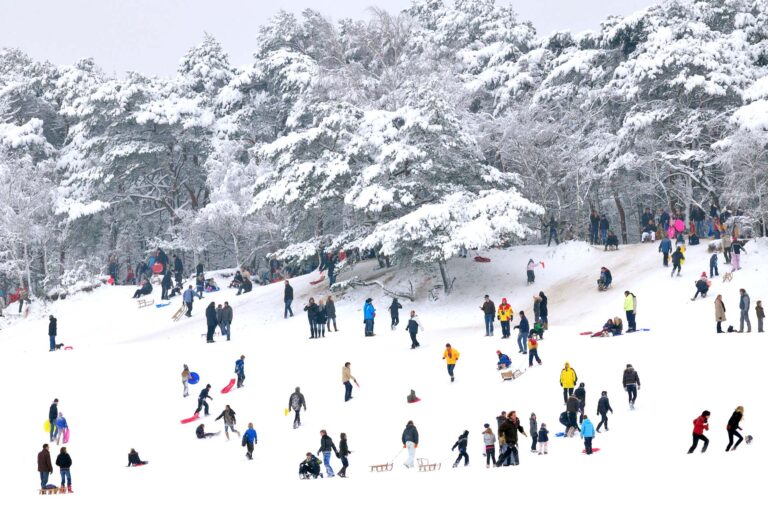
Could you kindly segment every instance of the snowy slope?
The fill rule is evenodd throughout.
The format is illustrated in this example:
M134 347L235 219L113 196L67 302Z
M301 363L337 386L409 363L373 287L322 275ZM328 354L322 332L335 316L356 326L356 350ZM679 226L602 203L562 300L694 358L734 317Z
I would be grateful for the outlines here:
M317 274L294 278L296 318L282 319L282 284L255 288L251 294L237 297L228 288L195 303L194 317L175 323L169 319L176 307L137 309L130 298L133 287L101 288L60 302L0 332L0 372L5 389L0 434L5 440L4 498L30 509L52 504L37 495L36 453L47 439L43 426L51 400L56 396L72 430L73 485L77 494L54 500L65 507L91 508L107 502L121 509L159 501L177 504L239 504L304 507L303 496L319 507L455 506L506 501L547 507L567 501L579 508L639 507L653 501L696 503L709 509L731 500L734 483L748 508L757 508L759 464L766 450L759 426L768 418L761 384L766 348L764 335L714 335L714 295L723 294L731 325L738 319L738 288L746 287L754 301L766 297L768 243L748 243L742 269L729 284L716 278L708 298L691 302L696 277L709 266L705 245L689 249L681 278L670 278L654 245L632 245L610 254L577 242L550 248L539 246L489 252L491 264L456 259L450 269L457 278L454 294L431 302L425 277L393 269L378 272L369 261L354 269L360 275L379 278L389 286L404 287L409 279L419 288L417 303L403 302L402 319L415 307L427 329L419 338L423 347L413 352L405 330L389 331L388 299L373 287L336 297L340 331L309 341L306 317L300 310L309 296L326 297L327 284L309 285ZM580 439L552 438L548 457L529 454L527 438L521 438L521 466L486 471L482 457L481 429L503 410L517 410L525 429L532 410L553 434L561 429L557 419L563 408L558 372L569 360L587 389L587 412L593 416L600 390L608 391L615 414L610 417L611 431L594 439L601 453L584 457ZM479 307L486 292L498 303L506 296L516 313L523 308L530 317L533 292L540 290L548 294L551 326L539 351L544 363L513 382L502 383L495 369L495 349L509 353L517 366L528 365L509 339L485 338ZM238 440L196 440L193 426L178 423L193 412L201 385L191 386L192 396L183 399L179 374L185 362L213 387L212 416L204 420L210 431L223 430L222 421L213 421L227 402L236 410L241 432L252 420L260 438L252 462L246 461ZM349 479L298 481L296 471L305 451L317 452L322 427L338 442L340 432L347 432L351 450ZM593 339L577 333L599 328L609 316L623 315L623 292L627 288L638 296L638 326L652 331L608 339ZM205 304L227 300L234 305L233 341L207 345L202 338ZM405 470L400 434L409 418L415 421L421 436L417 455L444 463L441 472L425 473ZM745 405L744 431L756 436L756 442L726 455L726 422L736 405ZM688 456L692 420L705 408L711 411L710 451ZM628 411L620 377L627 362L634 364L643 382L635 412ZM283 410L294 387L299 385L308 400L302 428L294 431ZM449 469L455 455L449 449L464 429L469 430L470 468ZM246 387L225 396L218 393L232 375L239 354L246 354ZM47 353L47 313L59 318L59 341L74 346L72 351ZM362 302L371 295L378 310L375 338L363 338ZM340 369L346 360L360 383L351 402L344 404ZM462 353L451 385L441 357L446 340ZM614 286L609 292L597 293L595 281L601 264L613 270ZM533 288L524 285L527 258L545 261ZM131 446L151 463L139 469L124 468ZM368 466L394 460L394 471L368 474ZM405 397L413 388L423 401L407 405Z

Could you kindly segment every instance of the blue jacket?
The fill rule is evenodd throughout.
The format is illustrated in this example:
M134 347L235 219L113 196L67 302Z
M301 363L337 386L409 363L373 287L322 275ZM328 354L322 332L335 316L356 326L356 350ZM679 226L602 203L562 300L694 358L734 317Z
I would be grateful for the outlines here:
M56 419L56 423L55 424L57 429L61 429L62 430L69 427L68 426L66 419L63 417L61 417Z
M235 368L235 372L241 375L244 371L244 360L240 359L239 358L236 362Z
M529 331L530 327L529 328L529 323L526 317L523 317L520 321L519 325L516 327L518 328L520 333L524 333L527 335Z
M544 428L541 428L538 433L538 442L548 442L548 430Z
M364 308L364 320L373 320L374 318L375 313L375 309L372 303L365 303Z
M587 418L585 418L581 425L581 438L590 438L595 436L595 431L594 426L591 421Z
M503 364L509 366L511 366L511 361L507 354L502 354L499 358L498 363L499 365Z
M249 443L257 443L257 434L255 430L256 429L248 428L244 433L244 440Z
M661 242L659 246L659 252L668 253L672 250L672 244L670 239L668 238L664 238Z
M195 292L190 289L188 289L184 291L183 296L183 300L185 303L189 303L193 302L195 294L193 293Z

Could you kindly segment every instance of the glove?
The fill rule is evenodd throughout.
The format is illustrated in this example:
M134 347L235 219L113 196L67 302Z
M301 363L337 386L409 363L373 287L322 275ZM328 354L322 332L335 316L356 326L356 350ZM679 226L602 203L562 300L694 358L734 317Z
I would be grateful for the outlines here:
M418 444L415 444L415 448L418 448Z
M407 448L406 447L405 443L403 446L403 449Z

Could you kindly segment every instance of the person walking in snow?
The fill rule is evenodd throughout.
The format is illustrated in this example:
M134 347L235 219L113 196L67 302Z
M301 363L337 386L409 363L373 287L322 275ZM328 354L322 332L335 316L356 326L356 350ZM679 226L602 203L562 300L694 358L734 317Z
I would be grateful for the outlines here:
M579 400L579 404L578 409L580 417L579 418L579 423L581 423L583 419L586 400L586 394L585 385L582 381L580 384L579 382L579 387L575 389L574 394Z
M538 354L538 348L539 344L538 337L533 331L529 333L527 342L529 367L533 367L533 362L534 358L537 362L539 366L542 364L541 360Z
M761 300L758 300L756 303L755 310L758 322L758 333L763 333L764 331L763 325L764 321L765 315Z
M409 333L412 344L410 349L414 349L420 346L419 342L417 340L417 333L421 330L423 330L423 327L414 309L410 313L409 320L407 324L406 329Z
M59 399L55 398L49 409L48 420L49 418L49 428L50 426L49 434L50 442L53 442L55 438L56 428L56 421L58 417L58 405Z
M49 340L49 352L54 352L56 347L57 325L57 319L52 315L50 315L49 318L48 332Z
M691 299L691 301L695 301L696 298L700 295L705 299L711 282L707 279L706 272L702 272L699 280L695 282L696 291L695 295Z
M694 452L698 444L699 440L703 441L704 443L701 453L706 452L709 442L708 438L704 435L704 431L709 430L708 420L710 413L707 409L702 414L693 421L693 442L687 453L690 454Z
M514 314L511 306L507 302L506 298L502 298L502 301L498 308L497 317L501 324L502 336L503 339L509 338L511 334L510 327L510 322L512 319Z
M548 299L544 292L540 290L539 294L540 300L540 320L543 326L544 330L548 330Z
M205 388L200 392L198 399L198 406L194 414L198 414L204 407L204 412L205 416L209 416L209 407L207 401L208 399L213 400L209 393L211 386L210 384L207 384Z
M227 301L225 301L221 313L219 324L222 336L226 336L226 340L230 342L231 336L231 324L233 320L233 310Z
M191 316L193 305L193 303L195 296L192 285L189 285L188 289L183 292L182 299L184 304L186 308L186 313L184 314L188 317L192 317Z
M538 435L538 431L537 418L535 413L531 413L529 420L529 432L531 435L532 443L531 448L531 452L535 453L537 449Z
M348 444L346 433L340 433L340 442L338 451L337 456L342 463L342 469L338 472L338 476L345 478L346 476L346 471L349 465L347 457L352 453L349 449Z
M659 247L657 251L663 254L663 266L668 268L669 264L669 255L672 250L672 245L671 241L667 236L661 240Z
M496 451L495 447L496 439L495 435L490 427L488 423L484 424L483 437L483 441L485 449L486 461L486 468L490 468L492 462L495 467L496 461L496 457L495 455Z
M731 245L732 255L731 259L732 271L736 271L741 269L740 260L741 254L742 252L747 253L741 241L734 237Z
M750 298L746 291L742 288L739 292L740 292L740 299L739 303L740 315L740 327L739 331L741 334L744 330L744 324L746 323L748 329L746 333L751 333L751 323L749 317Z
M242 388L244 383L245 376L244 369L244 365L245 355L241 355L239 359L236 362L234 371L237 376L237 388Z
M457 350L453 349L450 343L447 343L445 347L446 347L444 352L443 359L446 360L448 373L452 382L454 382L454 371L457 360L458 361L460 353Z
M637 373L631 364L627 364L623 374L622 382L624 387L628 394L628 398L630 409L634 409L634 405L637 397L637 393L640 388L640 381Z
M293 428L295 429L301 426L300 416L300 412L302 408L306 411L306 406L305 399L303 395L300 391L300 387L297 386L294 391L289 398L289 409L293 410L295 414L293 424Z
M374 331L375 309L372 303L372 299L370 297L366 299L363 310L364 312L365 336L374 336Z
M62 447L59 454L56 459L55 463L60 469L62 491L66 484L68 494L72 492L72 482L70 470L72 465L72 461L71 457L68 453L66 447Z
M240 434L235 428L236 422L236 415L235 410L231 409L229 405L225 405L225 408L215 420L216 421L223 418L224 424L224 430L227 440L229 440L229 430L238 435L239 438Z
M346 362L342 369L342 382L345 388L345 395L344 400L346 402L352 399L352 385L350 380L355 382L356 385L357 381L351 373L351 362Z
M716 333L724 333L722 329L722 324L726 319L726 308L723 301L722 296L718 294L715 300L715 311L717 326Z
M325 429L320 431L321 439L321 443L317 453L319 456L322 452L323 463L325 467L328 478L332 478L334 476L334 472L330 464L331 452L332 452L338 456L338 451L331 437L327 433Z
M563 395L564 403L567 403L569 396L573 395L574 389L578 379L578 377L575 371L567 361L561 371L560 380L560 385L563 389Z
M548 436L549 432L547 428L545 423L542 424L538 432L538 438L537 436L538 444L538 455L548 454Z
M320 299L317 306L317 312L315 320L316 330L316 334L320 337L324 338L325 334L325 328L327 320L327 314L325 305L322 299Z
M397 298L394 297L390 306L389 307L391 318L391 329L395 330L396 326L399 325L399 311L402 307Z
M333 325L335 332L338 332L336 321L336 316L335 301L333 300L333 296L329 295L326 302L325 307L327 327L328 332L331 332L331 322Z
M218 326L215 304L213 301L207 306L205 314L206 316L207 329L206 338L207 343L212 343L214 342L213 338L215 331L217 324Z
M56 420L56 444L59 445L61 440L63 440L65 444L68 439L68 424L65 418L60 411Z
M636 318L637 300L634 294L627 290L624 293L625 298L624 301L624 308L626 315L628 325L627 332L632 332L636 331Z
M287 318L289 313L292 318L294 315L291 308L291 304L293 300L293 289L288 280L286 278L284 289L284 318Z
M257 444L257 434L255 430L252 422L249 422L248 427L243 436L242 444L246 447L247 451L246 456L251 461L254 449L254 445Z
M728 422L727 429L729 441L725 451L728 452L737 448L744 438L738 431L741 430L740 423L743 418L744 410L743 406L738 406L733 413ZM738 441L734 444L734 437L738 437Z
M467 453L468 433L466 429L458 438L451 449L452 452L458 448L459 454L452 466L454 469L458 466L461 459L464 458L464 467L468 466L469 462L469 458Z
M419 433L413 422L409 420L402 434L401 438L404 449L407 449L408 457L404 465L407 468L413 468L414 464L415 450L418 446L419 440Z
M732 263L732 255L731 257L732 249L732 239L730 235L724 234L721 241L725 263L730 264Z
M680 276L681 266L683 260L685 260L685 257L680 246L678 246L674 252L671 257L673 265L672 270L670 276L674 276L676 269L677 271L677 276Z
M496 309L495 305L488 295L485 295L483 304L480 307L484 314L485 328L486 332L485 336L493 336L493 330L494 314L496 313Z
M590 419L585 414L583 417L584 419L581 426L581 437L583 438L585 447L585 451L587 455L591 455L593 452L592 445L592 441L595 434L595 430L593 425Z
M534 270L536 266L535 261L534 263L533 259L529 259L527 266L527 284L529 285L534 283L535 281L535 275Z
M709 266L709 277L713 279L713 276L719 276L718 265L718 256L716 252L710 257Z
M519 349L519 353L526 354L528 353L527 345L527 341L530 328L528 320L525 315L524 311L520 311L520 320L519 324L515 326L515 329L518 329L518 335L517 342Z
M547 225L549 232L549 238L547 246L549 247L553 238L556 242L556 245L559 245L559 242L557 234L558 223L552 215Z
M183 385L183 397L187 397L189 394L189 381L191 377L191 373L187 365L185 363L183 366L183 370L181 374L182 381Z
M597 414L601 417L600 421L597 426L597 431L599 434L601 426L605 425L605 430L608 431L608 420L607 413L610 411L613 415L613 411L610 404L606 391L602 391L600 399L598 400L597 409Z
M510 411L507 415L505 421L499 426L499 438L504 437L504 442L506 446L504 452L500 454L499 459L496 465L499 467L503 465L519 465L519 454L517 446L518 442L518 433L526 435L524 429L520 423L515 411Z

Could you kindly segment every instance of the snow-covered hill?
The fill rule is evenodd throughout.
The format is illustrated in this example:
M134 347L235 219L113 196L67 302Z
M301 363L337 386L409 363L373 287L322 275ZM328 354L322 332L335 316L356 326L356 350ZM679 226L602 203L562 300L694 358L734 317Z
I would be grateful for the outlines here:
M327 284L311 285L317 274L294 278L296 318L283 319L282 284L259 287L243 297L226 288L196 303L192 319L170 320L178 305L137 309L128 287L102 288L61 301L0 331L0 376L4 386L0 437L4 438L3 498L25 509L54 505L76 508L196 505L280 507L359 508L518 505L542 507L638 508L654 501L711 508L736 500L748 508L759 508L761 463L766 450L760 429L768 417L762 386L767 336L758 334L755 314L752 335L715 335L713 298L719 293L725 298L729 323L738 325L738 288L747 288L753 302L766 297L768 242L749 242L743 266L730 283L715 279L709 297L691 303L696 277L709 266L706 245L689 248L682 278L670 278L655 245L630 245L609 253L576 242L555 247L531 246L489 252L492 262L483 265L466 258L452 261L449 268L457 278L454 293L432 302L423 276L396 269L380 271L367 261L354 270L365 277L377 276L394 288L417 284L417 302L403 302L402 318L416 308L426 329L419 337L422 348L411 351L404 320L397 332L389 329L388 299L377 289L351 290L336 298L340 332L310 341L303 305L309 297L327 297ZM587 413L593 416L600 391L607 390L616 414L610 416L610 432L597 435L594 445L602 450L590 457L581 454L582 441L552 437L548 457L530 454L528 438L521 438L521 466L485 470L481 430L502 411L516 410L526 428L531 411L555 433L563 406L558 372L568 360L587 389ZM548 296L550 328L540 348L543 366L531 369L518 380L502 383L495 367L497 348L511 355L516 366L527 366L513 339L501 340L498 322L495 337L485 338L480 304L486 292L498 303L505 296L515 310L532 316L532 295L542 289ZM37 496L36 454L48 437L42 428L53 397L70 423L73 485L76 493L53 501ZM237 439L196 440L193 426L178 423L196 408L196 396L206 382L213 385L212 416L204 420L209 431L223 430L222 421L213 421L226 403L236 410L241 432L252 421L260 438L251 463ZM305 452L318 450L321 430L326 428L335 441L346 431L351 451L348 479L298 481L296 472ZM609 316L623 315L623 290L632 290L638 297L638 326L652 331L596 340L578 333L599 328ZM235 308L231 342L204 343L204 307L210 301L229 301ZM421 433L417 455L444 464L439 472L421 473L403 468L402 429L412 419ZM726 454L726 422L736 405L745 405L744 431L755 436L755 443ZM711 410L710 451L687 456L693 420L704 409ZM620 379L627 362L635 366L643 383L635 411L629 412ZM293 430L283 411L295 386L300 386L308 402L301 429ZM451 469L453 442L464 429L469 430L470 467ZM246 354L246 387L225 396L218 392L233 375L234 361ZM362 303L369 295L378 309L375 338L363 337ZM75 349L48 353L47 313L58 316L59 340ZM347 360L360 384L350 402L344 404L340 370ZM189 398L182 398L180 375L184 362L202 376ZM462 353L451 384L441 355L447 341ZM598 294L595 281L602 264L613 270L614 284L610 291ZM139 469L125 469L128 450L135 447L151 464ZM525 285L525 267L529 258L544 262L533 287ZM393 461L395 469L387 473L369 473L368 466ZM423 401L407 405L405 398L413 388Z

